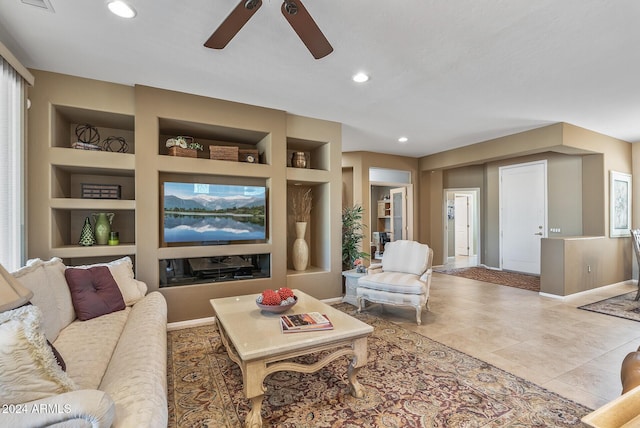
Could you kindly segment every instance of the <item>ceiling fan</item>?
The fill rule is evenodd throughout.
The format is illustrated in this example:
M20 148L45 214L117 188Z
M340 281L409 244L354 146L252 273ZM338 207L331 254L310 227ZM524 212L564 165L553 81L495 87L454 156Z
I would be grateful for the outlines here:
M281 7L281 12L306 46L316 60L324 57L334 50L300 0L284 0ZM262 4L262 0L242 0L238 4L204 44L205 47L216 49L223 49L248 21Z

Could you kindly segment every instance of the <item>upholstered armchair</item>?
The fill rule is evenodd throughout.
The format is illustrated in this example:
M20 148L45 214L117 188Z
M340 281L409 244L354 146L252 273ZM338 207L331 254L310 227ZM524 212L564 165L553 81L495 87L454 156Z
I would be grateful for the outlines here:
M410 306L415 308L417 325L421 324L421 310L426 307L428 301L432 272L433 250L426 245L414 241L398 240L386 244L381 264L373 264L369 267L367 275L359 278L356 292L359 312L363 309L364 301L376 303L400 306Z

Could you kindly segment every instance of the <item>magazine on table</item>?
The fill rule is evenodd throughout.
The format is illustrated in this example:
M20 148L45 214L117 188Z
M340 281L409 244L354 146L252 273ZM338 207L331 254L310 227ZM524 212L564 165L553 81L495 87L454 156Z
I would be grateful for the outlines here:
M281 315L280 322L283 333L288 333L310 331L329 330L333 329L333 326L329 319L324 315L318 312L311 312L307 313L286 315Z

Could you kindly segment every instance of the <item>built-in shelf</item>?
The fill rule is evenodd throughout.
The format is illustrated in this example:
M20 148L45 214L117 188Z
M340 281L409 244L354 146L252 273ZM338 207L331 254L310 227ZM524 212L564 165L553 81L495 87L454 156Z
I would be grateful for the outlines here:
M294 277L308 275L319 274L323 274L329 272L329 271L330 270L319 267L313 266L309 266L306 270L302 271L297 271L292 269L288 269L287 272L287 276L290 277Z
M292 167L292 158L295 152L300 152L304 153L306 160L306 167L298 169L321 170L330 171L330 144L326 142L322 142L289 137L287 140L287 167Z
M136 204L135 200L107 199L85 199L63 198L52 198L50 203L51 207L55 209L78 210L106 211L111 210L135 210Z
M339 233L341 124L294 115L283 111L138 85L129 86L36 71L38 85L30 91L32 105L29 111L29 170L40 171L29 183L29 257L61 257L71 264L109 261L124 256L134 258L136 277L147 284L150 290L161 290L169 304L169 320L209 316L211 309L208 298L253 293L289 285L321 298L335 297L340 292ZM254 186L264 186L267 191L267 240L232 241L227 245L178 245L163 242L162 193L165 182ZM238 275L228 282L201 278L160 287L162 264L168 260L243 256L260 255L260 269L249 276ZM312 212L305 238L309 246L309 267L303 272L292 271L289 254L294 236L286 189L297 184L312 187L314 196ZM111 230L119 232L120 246L80 246L78 242L86 219L99 212L115 213ZM86 124L96 127L102 143L109 136L125 138L127 152L75 149L76 126ZM259 151L259 163L226 160L210 159L209 145ZM166 146L167 139L179 136L193 137L204 149L196 158L172 156ZM100 185L93 188L121 190L118 199L83 199L83 184ZM297 151L305 152L306 168L292 168L291 157ZM112 196L106 190L101 196Z
M163 259L159 260L160 281L160 287L170 287L236 281L264 280L271 277L271 255L267 254L252 254L194 257Z
M311 183L324 183L330 180L330 171L296 168L288 167L286 173L288 181L313 184Z
M50 147L50 163L57 166L76 167L68 170L77 173L85 173L119 175L133 175L135 168L135 154L85 150L74 149L67 147Z
M268 243L260 243L256 244L240 244L218 245L196 246L184 246L162 247L158 248L158 257L162 259L197 257L207 257L231 255L243 255L249 252L257 254L264 253L270 253L272 250L272 245Z
M131 243L123 243L114 246L108 245L95 245L91 246L69 245L54 247L52 249L58 257L65 258L75 258L117 256L122 256L135 254L136 250L135 244Z
M273 168L269 165L263 164L254 164L242 162L233 162L217 160L169 156L158 155L157 158L158 172L170 172L195 174L210 175L214 173L218 175L238 176L264 178L269 178L273 172Z

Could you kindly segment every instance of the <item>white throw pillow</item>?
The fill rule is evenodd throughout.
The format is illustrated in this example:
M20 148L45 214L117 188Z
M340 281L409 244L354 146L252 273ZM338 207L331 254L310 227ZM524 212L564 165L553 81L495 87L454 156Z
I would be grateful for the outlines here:
M133 264L131 258L127 256L117 260L107 263L103 263L90 265L74 266L74 268L78 268L85 269L97 266L106 266L108 267L122 294L126 306L130 306L134 304L145 296L147 291L147 286L144 282L134 279Z
M50 286L49 277L45 265L50 262L45 262L40 259L32 259L27 262L26 266L20 268L12 274L20 283L34 293L30 303L39 307L42 312L42 327L48 340L53 343L56 339L59 333L70 322L63 322L61 318L61 313L56 295L56 289ZM66 281L62 276L64 286L67 290L67 294L70 303L71 302Z
M41 328L42 311L36 306L28 305L13 310L0 313L0 405L15 404L31 401L75 390L77 389L75 384L59 366Z

